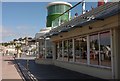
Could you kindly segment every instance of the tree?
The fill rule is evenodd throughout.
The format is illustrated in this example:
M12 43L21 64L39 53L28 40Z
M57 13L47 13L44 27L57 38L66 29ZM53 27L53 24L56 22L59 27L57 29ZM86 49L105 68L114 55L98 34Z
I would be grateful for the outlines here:
M24 39L20 38L17 40L21 41Z
M14 42L19 41L17 39L13 39Z
M9 44L10 43L2 43L3 46L7 47Z

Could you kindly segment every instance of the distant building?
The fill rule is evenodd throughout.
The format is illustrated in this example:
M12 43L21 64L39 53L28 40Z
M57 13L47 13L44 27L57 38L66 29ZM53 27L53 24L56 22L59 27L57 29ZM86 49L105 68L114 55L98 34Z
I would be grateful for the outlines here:
M12 45L8 45L7 47L3 46L0 46L0 52L4 55L14 55L12 54L16 53L15 47Z

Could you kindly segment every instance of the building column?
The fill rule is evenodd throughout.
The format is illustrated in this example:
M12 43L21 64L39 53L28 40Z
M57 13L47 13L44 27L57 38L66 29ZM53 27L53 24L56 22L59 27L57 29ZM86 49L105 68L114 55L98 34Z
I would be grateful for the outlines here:
M40 39L38 42L38 59L40 56L40 45L41 47L40 43Z
M72 42L72 52L73 58L73 62L75 62L75 41L73 37Z
M99 50L98 55L99 53L99 58L98 61L99 59L98 64L101 65L101 60L100 49L100 34L98 34L98 38Z
M90 44L89 35L87 35L87 63L89 66L90 62Z
M52 43L52 48L53 60L56 60L56 43Z
M38 57L38 51L39 47L38 49L39 46L37 40L36 42L36 51L35 54L37 59Z
M37 48L36 57L38 57L39 53L39 42L37 42Z
M57 19L59 20L58 25L59 27L61 24L61 16Z
M111 45L111 62L112 74L112 79L116 78L115 77L115 73L114 66L115 64L114 61L115 63L114 58L114 41L113 43L114 39L113 41L114 37L114 33L112 28L110 31L110 35Z
M59 42L57 43L58 45L57 49L58 53L57 51L58 59L60 59L60 54L58 50L60 50Z
M67 40L67 61L69 61L69 47L68 49L69 45L69 40Z
M71 9L68 13L68 16L69 20L68 18L69 22L71 18Z
M37 41L35 40L36 49L35 47L36 51L34 51L35 56L36 58L37 50Z
M64 59L64 40L62 40L62 62Z
M117 28L113 30L113 35L112 33L113 37L112 35L113 38L112 43L113 48L112 46L113 50L112 48L113 56L112 55L113 58L113 65L112 63L113 67L112 70L113 68L113 75L114 73L113 78L118 79L120 79L120 28Z
M45 58L46 60L47 52L47 42L45 37L44 41L45 47L44 52Z

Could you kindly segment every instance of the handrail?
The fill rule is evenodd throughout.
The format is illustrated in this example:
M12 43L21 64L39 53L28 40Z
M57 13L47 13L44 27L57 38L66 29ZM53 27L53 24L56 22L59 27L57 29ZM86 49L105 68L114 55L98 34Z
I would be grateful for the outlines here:
M68 12L75 7L84 1L85 0L81 0L83 1L79 2L69 9L64 12L53 20L53 21L63 15Z

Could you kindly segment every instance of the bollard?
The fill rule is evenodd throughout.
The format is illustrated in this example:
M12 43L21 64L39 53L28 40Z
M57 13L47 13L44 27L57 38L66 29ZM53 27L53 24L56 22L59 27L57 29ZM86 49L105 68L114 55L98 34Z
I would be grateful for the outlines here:
M29 60L27 59L26 66L27 72L29 69Z

